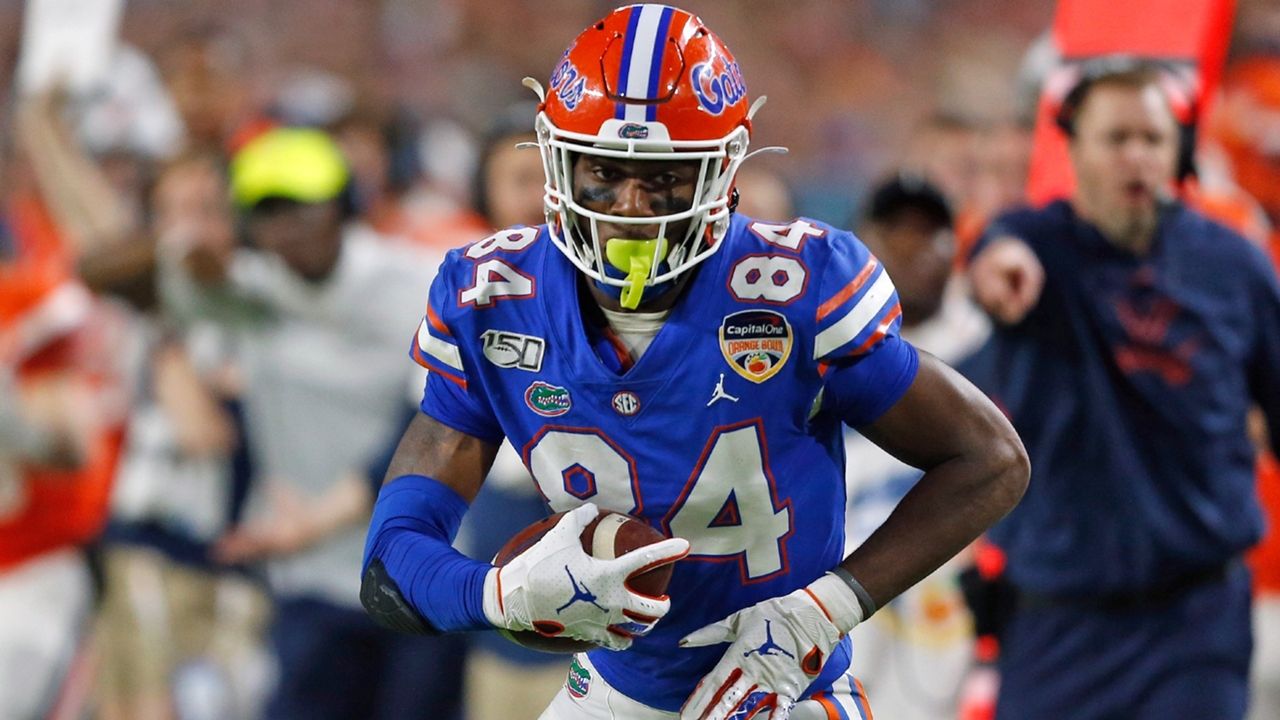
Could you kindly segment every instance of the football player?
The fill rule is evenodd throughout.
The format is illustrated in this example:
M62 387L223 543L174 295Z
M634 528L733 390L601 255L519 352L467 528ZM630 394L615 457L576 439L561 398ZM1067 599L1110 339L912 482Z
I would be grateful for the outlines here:
M421 633L504 628L586 639L602 648L574 658L568 681L543 718L798 717L869 717L866 700L851 675L849 631L881 605L936 568L1016 504L1028 477L1025 453L1010 425L980 393L943 364L900 340L900 307L890 277L854 235L811 219L766 224L735 212L734 176L747 156L754 110L737 61L701 20L677 8L650 4L619 8L585 30L561 57L541 95L535 127L546 175L546 225L510 228L448 255L435 282L410 354L431 370L421 409L399 446L370 522L362 594L368 612L388 626ZM538 542L501 569L460 556L449 545L504 436L516 447L550 509L570 512ZM926 473L880 529L850 555L843 546L844 487L842 423L856 427L895 455ZM598 507L638 516L670 538L612 560L597 560L582 551L578 536ZM624 580L639 569L677 561L667 597L648 597L630 590Z

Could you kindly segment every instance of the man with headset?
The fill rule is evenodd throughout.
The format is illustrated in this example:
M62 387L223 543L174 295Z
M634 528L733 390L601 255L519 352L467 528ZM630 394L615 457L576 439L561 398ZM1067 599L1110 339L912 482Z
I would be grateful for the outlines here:
M1245 416L1256 402L1268 417L1272 444L1280 435L1280 286L1265 256L1248 242L1174 200L1170 191L1179 171L1181 127L1163 69L1151 63L1111 59L1084 67L1083 79L1067 97L1059 121L1068 136L1077 187L1072 199L1006 215L994 221L974 253L971 272L976 298L997 321L986 390L1005 408L1029 451L1033 472L1026 498L990 535L1008 553L1007 576L1016 592L1016 609L1003 632L999 716L1014 718L1064 717L1083 718L1243 717L1251 643L1249 578L1237 557L1262 534Z

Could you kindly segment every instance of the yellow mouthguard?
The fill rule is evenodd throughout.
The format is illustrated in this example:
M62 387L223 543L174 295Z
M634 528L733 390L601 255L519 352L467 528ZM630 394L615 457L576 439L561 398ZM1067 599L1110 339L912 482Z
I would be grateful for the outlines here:
M645 282L649 276L655 260L660 261L666 258L668 246L666 238L648 239L611 238L606 242L605 249L606 258L613 267L627 274L619 302L624 309L633 310L639 306L645 287Z

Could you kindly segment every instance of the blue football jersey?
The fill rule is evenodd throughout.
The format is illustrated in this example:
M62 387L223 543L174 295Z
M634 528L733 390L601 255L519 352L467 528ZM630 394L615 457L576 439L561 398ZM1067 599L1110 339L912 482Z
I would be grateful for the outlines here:
M692 553L676 565L669 589L673 609L654 629L625 652L594 651L590 659L607 681L629 696L653 707L675 711L723 653L725 647L678 649L678 639L739 609L802 587L842 561L845 500L841 421L868 423L897 401L914 378L917 356L897 335L901 313L894 286L880 264L853 235L809 219L773 225L736 214L718 252L703 263L643 356L624 372L601 360L580 306L580 274L548 238L545 227L510 229L449 254L431 288L428 309L411 349L413 357L431 370L421 410L445 424L486 441L511 440L551 509L562 512L586 502L641 518L665 534L689 539ZM823 687L848 667L850 651L847 638L830 659L813 687ZM826 383L832 373L863 368L858 383Z

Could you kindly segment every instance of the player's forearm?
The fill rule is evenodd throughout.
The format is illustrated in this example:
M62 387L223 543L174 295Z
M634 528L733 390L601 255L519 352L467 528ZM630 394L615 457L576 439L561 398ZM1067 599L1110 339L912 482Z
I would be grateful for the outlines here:
M362 604L373 619L386 628L406 632L432 633L491 628L483 609L484 580L493 566L464 557L450 545L459 528L468 504L449 487L429 477L410 475L398 478L384 487L375 504L366 543L361 591Z
M1011 435L987 446L980 452L958 456L930 469L900 503L884 524L847 558L842 564L870 593L877 607L882 606L953 557L1015 506L1025 490L1029 471L1025 453L1016 437Z
M841 564L869 593L875 607L883 605L965 548L972 540L1011 510L1021 497L1030 475L1026 452L1012 425L988 398L955 371L927 353L921 352L919 371L907 392L883 416L858 430L899 460L927 471L881 527Z

